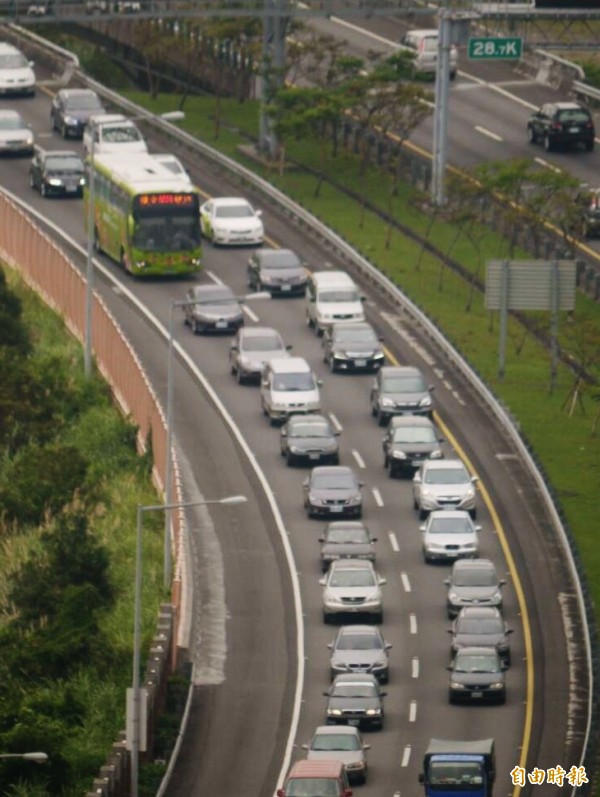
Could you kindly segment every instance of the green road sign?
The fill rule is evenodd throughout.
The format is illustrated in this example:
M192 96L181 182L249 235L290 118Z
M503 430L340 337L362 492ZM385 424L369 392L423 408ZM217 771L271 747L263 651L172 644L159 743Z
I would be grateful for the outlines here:
M476 60L497 60L520 59L522 52L522 38L518 37L473 37L468 39L468 58Z

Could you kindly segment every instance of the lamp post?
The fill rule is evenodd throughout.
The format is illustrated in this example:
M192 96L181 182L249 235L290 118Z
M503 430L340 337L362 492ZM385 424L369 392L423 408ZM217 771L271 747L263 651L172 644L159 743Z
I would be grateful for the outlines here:
M173 430L173 360L174 344L173 321L174 309L178 307L184 308L194 306L198 302L188 299L178 300L172 299L170 308L168 333L169 337L168 350L168 362L167 383L166 440L165 480L164 485L165 505L170 505L172 501L172 459L171 455ZM171 543L171 512L166 510L165 517L164 542L164 588L168 588L170 581L172 566ZM271 293L263 291L236 297L238 301L271 299Z
M94 270L93 263L94 235L95 230L94 219L95 185L95 172L94 168L96 132L104 125L100 122L95 128L91 137L91 144L89 156L88 177L88 196L86 272L85 323L84 338L84 375L90 379L92 371L92 323ZM160 114L159 118L168 121L181 121L185 116L184 111L174 111ZM129 117L130 122L148 118L147 116L139 116ZM108 120L105 124L111 124Z
M40 764L48 762L48 755L43 752L29 752L27 753L14 753L0 754L0 759L20 759L34 762Z
M137 510L136 545L136 566L135 579L133 661L131 727L131 797L138 797L138 776L140 737L140 658L141 636L141 596L142 574L142 525L144 513L155 511L167 511L173 509L182 509L211 504L230 505L235 505L247 502L247 497L239 494L218 499L191 501L172 504L146 505L138 505Z

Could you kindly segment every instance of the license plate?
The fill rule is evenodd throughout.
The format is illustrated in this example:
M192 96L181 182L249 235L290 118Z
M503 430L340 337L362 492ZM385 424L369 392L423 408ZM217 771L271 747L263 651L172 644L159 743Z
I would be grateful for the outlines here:
M365 367L367 361L364 359L359 359L355 360L355 367Z
M312 460L319 460L320 456L319 454L312 453L310 454L309 455L309 459Z
M281 291L289 291L291 290L291 286L289 285L282 285L281 287Z
M472 691L471 693L471 697L474 698L481 698L483 695L484 694L480 691Z
M343 508L344 507L338 506L333 506L329 508L332 513L337 513L342 512Z
M422 460L412 460L411 464L412 466L417 468L421 466L422 462Z
M358 727L360 723L361 722L357 719L351 719L349 720L348 721L348 725Z
M222 329L227 328L228 325L226 321L217 321L215 325L217 329Z
M76 186L67 186L66 189L67 192L72 193L77 191L78 190Z
M576 133L580 132L580 128L576 126L569 128L569 133Z

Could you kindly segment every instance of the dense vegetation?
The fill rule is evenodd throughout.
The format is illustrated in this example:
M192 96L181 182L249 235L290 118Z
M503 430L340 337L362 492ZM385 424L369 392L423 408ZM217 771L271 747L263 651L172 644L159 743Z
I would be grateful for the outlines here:
M11 285L0 269L0 539L2 550L0 581L0 751L4 753L46 752L49 762L40 765L14 758L0 762L0 794L16 797L79 797L89 789L113 742L124 725L125 687L131 682L132 588L134 565L135 509L138 503L157 503L149 483L150 461L136 452L136 428L115 410L106 384L97 379L84 379L81 350L57 317L10 275ZM148 521L146 548L144 627L147 634L155 620L161 589L161 524Z

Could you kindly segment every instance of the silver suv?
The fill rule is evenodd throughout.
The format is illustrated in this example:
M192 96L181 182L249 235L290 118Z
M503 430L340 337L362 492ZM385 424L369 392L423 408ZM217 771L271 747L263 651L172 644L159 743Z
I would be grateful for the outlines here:
M501 609L503 601L501 587L507 582L503 579L498 579L495 567L491 560L478 558L479 559L464 559L456 561L453 566L450 578L443 580L448 587L447 600L447 611L450 618L455 618L464 606L489 606Z

